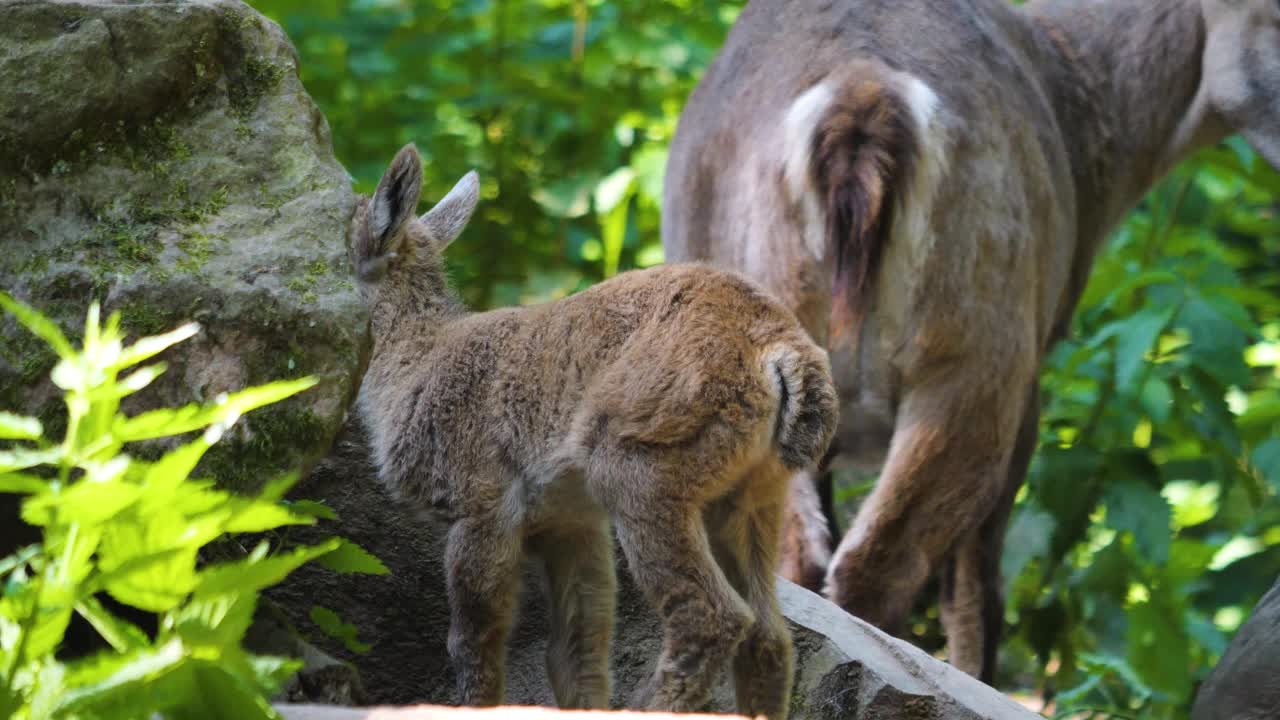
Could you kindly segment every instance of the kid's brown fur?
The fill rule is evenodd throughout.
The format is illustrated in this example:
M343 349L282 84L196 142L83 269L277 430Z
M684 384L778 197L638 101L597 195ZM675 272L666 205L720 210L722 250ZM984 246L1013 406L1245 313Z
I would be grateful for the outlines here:
M440 252L462 231L476 203L478 185L472 173L423 218L414 218L421 182L420 158L411 144L400 151L371 199L361 200L352 223L352 261L362 294L369 305L374 347L358 405L370 432L380 478L397 497L450 524L446 562L452 621L449 644L463 704L492 705L503 700L503 663L523 559L530 554L543 559L552 620L547 662L555 697L562 707L607 707L615 580L609 528L613 524L636 581L663 622L664 646L654 674L635 702L651 710L694 711L703 706L721 669L732 664L740 713L786 718L792 674L791 638L773 594L781 518L790 471L815 464L827 449L836 421L836 397L826 354L810 340L791 312L739 275L691 264L628 272L558 302L479 313L468 313L448 290Z

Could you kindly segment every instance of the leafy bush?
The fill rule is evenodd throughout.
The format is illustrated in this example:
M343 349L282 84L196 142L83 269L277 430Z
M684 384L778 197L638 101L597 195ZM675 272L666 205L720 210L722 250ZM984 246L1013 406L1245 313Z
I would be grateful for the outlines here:
M1037 659L1039 684L1056 691L1058 711L1087 707L1147 718L1184 718L1197 684L1219 658L1235 628L1280 572L1280 531L1280 439L1280 276L1275 271L1280 235L1275 209L1280 177L1238 138L1204 152L1168 176L1127 219L1099 259L1077 312L1072 335L1051 353L1042 381L1044 399L1040 448L1006 542L1005 574L1010 584L1010 616L1015 630L1013 651L1024 647Z
M23 494L22 519L42 531L42 540L0 561L0 717L150 717L154 711L171 717L276 718L266 699L300 666L293 660L249 654L240 645L252 619L259 591L313 558L343 571L386 572L385 568L357 547L338 539L273 554L264 540L243 559L200 565L200 550L226 534L262 532L289 525L312 523L323 506L281 503L293 477L270 481L259 497L243 497L216 488L211 481L189 478L201 457L241 415L314 386L311 378L268 384L221 397L209 404L124 415L120 400L145 388L165 370L162 362L136 367L199 330L194 323L125 347L117 313L100 325L98 304L90 306L81 349L74 348L54 323L1 292L0 304L53 349L60 359L51 376L66 398L67 430L61 441L46 439L38 420L0 411L0 439L16 442L0 452L0 491ZM88 657L64 660L56 654L74 612L88 621L110 648ZM149 462L127 454L128 444L190 434L197 436ZM158 630L153 637L105 607L103 596L158 616Z

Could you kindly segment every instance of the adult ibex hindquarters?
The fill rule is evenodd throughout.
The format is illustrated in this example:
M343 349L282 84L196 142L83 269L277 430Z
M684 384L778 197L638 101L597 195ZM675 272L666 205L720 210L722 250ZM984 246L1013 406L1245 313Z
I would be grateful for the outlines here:
M523 558L529 553L543 560L551 619L547 663L556 702L565 707L606 707L609 701L609 650L616 586L609 523L612 518L633 577L663 622L663 650L653 677L637 700L649 708L693 712L705 702L719 673L731 660L739 712L782 720L787 714L792 671L791 639L774 595L774 575L788 474L821 458L835 429L837 400L826 353L811 340L790 311L741 276L695 264L629 272L554 303L475 314L466 312L447 286L441 252L462 231L477 201L478 182L472 173L422 218L414 218L421 185L420 158L412 145L401 150L371 198L359 201L352 223L351 255L361 294L369 306L373 349L357 406L369 429L380 480L397 496L425 514L448 521L446 572L452 617L448 644L463 704L492 706L503 699L504 659Z
M663 232L668 261L698 259L745 272L781 298L830 352L843 407L832 456L882 469L880 479L831 559L810 470L795 477L782 572L801 583L825 576L826 593L849 611L885 628L897 627L930 574L941 571L943 617L954 665L990 681L1003 614L998 563L1009 511L1037 442L1037 373L1048 347L1065 333L1097 250L1111 227L1167 169L1194 149L1239 130L1271 164L1280 166L1280 4L1273 0L1045 0L1015 9L1002 0L751 0L681 116L667 167Z

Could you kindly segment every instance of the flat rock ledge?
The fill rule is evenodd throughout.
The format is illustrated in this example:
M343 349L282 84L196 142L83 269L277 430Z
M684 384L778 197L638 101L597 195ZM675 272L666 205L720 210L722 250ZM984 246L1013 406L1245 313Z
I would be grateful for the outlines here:
M679 714L630 711L565 711L541 707L519 706L504 706L493 708L462 708L434 705L420 705L399 707L383 706L357 709L305 704L277 704L276 708L285 720L554 720L571 718L575 720L680 720L746 720L744 715Z

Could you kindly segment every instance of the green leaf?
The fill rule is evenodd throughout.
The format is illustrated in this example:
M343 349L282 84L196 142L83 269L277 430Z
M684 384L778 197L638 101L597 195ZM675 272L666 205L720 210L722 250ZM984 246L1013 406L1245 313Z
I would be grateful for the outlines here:
M201 595L185 605L172 615L174 629L189 646L238 647L251 624L256 603L256 594L250 589L214 595Z
M233 718L249 720L279 720L279 716L258 687L254 676L251 671L245 676L231 672L226 663L218 663L198 660L194 665L194 683L196 691L183 697L182 707L185 711L181 715L206 715L213 718Z
M71 618L72 608L69 604L65 605L49 602L42 596L40 604L36 609L34 620L27 633L23 657L28 660L38 659L50 654L60 645Z
M13 298L0 290L0 306L15 317L19 322L35 335L45 341L61 359L66 360L77 355L58 326L33 308Z
M1092 448L1081 446L1047 446L1034 457L1030 474L1032 486L1040 507L1056 518L1051 552L1056 555L1063 553L1080 539L1087 528L1089 515L1097 501L1096 496L1082 490L1100 470L1105 456Z
M75 610L90 623L95 629L117 652L127 653L146 646L150 641L144 632L131 623L116 616L102 606L96 598L91 596L85 598L75 605Z
M100 567L112 579L104 584L107 591L119 601L141 609L159 613L168 611L180 605L196 584L194 569L198 549L208 539L207 530L199 526L194 526L180 513L151 513L132 522L115 522L105 527L100 552ZM173 551L168 557L139 564L129 573L120 573L127 563L145 555L156 555L162 551Z
M261 532L289 525L303 525L314 524L315 520L312 516L296 513L284 506L252 499L235 498L230 503L231 516L224 526L224 531L232 533L248 533Z
M35 418L18 415L4 411L0 411L0 439L7 440L13 439L20 440L39 440L42 435L42 427L40 422Z
M56 464L63 458L63 449L60 445L46 449L14 448L7 450L0 450L0 474L26 469L42 465L51 465Z
M42 546L38 544L31 544L19 549L12 554L0 560L0 576L6 575L18 567L28 563L42 552Z
M605 215L614 209L629 196L632 191L635 178L635 173L632 168L624 166L616 169L601 181L594 191L594 199L597 213Z
M1069 710L1086 701L1089 695L1101 685L1104 679L1102 675L1094 674L1088 674L1080 684L1062 691L1055 695L1055 704L1058 709Z
M1177 322L1191 333L1190 353L1197 365L1218 381L1226 385L1248 383L1249 377L1248 367L1244 360L1246 336L1233 320L1222 313L1218 308L1224 303L1211 303L1200 296L1185 303L1178 315Z
M1146 365L1146 354L1152 350L1159 336L1167 328L1177 308L1147 308L1120 323L1116 336L1116 386L1122 393L1133 393L1138 390L1137 382Z
M77 522L89 524L99 524L129 507L139 499L144 492L141 486L119 480L105 482L82 481L59 493L46 493L29 497L24 503L22 509L22 519L31 525L46 526L57 520L64 523Z
M1173 698L1187 698L1191 688L1191 671L1194 664L1191 655L1190 641L1182 622L1183 611L1170 594L1153 594L1150 602L1141 603L1128 608L1129 630L1127 634L1130 663L1150 688L1164 692Z
M162 488L171 490L187 479L204 454L209 449L210 443L202 437L168 452L147 468L142 484L153 493L160 492Z
M117 397L124 397L140 391L148 386L165 372L166 366L161 363L151 365L141 368L131 373L126 377L119 381L113 394Z
M132 556L108 571L99 573L85 589L86 593L95 593L105 589L114 583L126 582L131 574L144 571L153 566L170 561L186 552L183 547L172 547L158 552L149 552Z
M1179 537L1173 541L1169 555L1169 562L1159 570L1169 589L1178 588L1183 585L1204 579L1215 556L1220 548L1197 540Z
M37 494L45 492L49 489L49 481L36 476L18 473L0 474L0 493L27 494Z
M1136 697L1139 701L1144 700L1152 695L1152 691L1129 663L1125 659L1096 653L1081 653L1080 658L1082 668L1090 674L1110 676L1119 679Z
M376 557L353 542L344 538L339 538L337 547L332 551L318 558L318 563L334 571L345 574L356 573L382 575L390 573L388 568Z
M296 568L309 561L338 549L340 542L334 538L319 544L296 549L290 552L263 558L255 557L212 565L201 571L196 594L198 598L238 591L243 592L258 590L278 583Z
M1169 420L1173 407L1173 396L1168 383L1164 379L1153 374L1147 378L1143 385L1140 401L1144 411L1154 423L1163 423Z
M1276 491L1280 493L1280 438L1272 438L1267 440L1254 449L1250 457L1251 463L1257 470Z
M590 207L589 203L592 189L598 182L599 175L579 175L570 176L538 188L532 194L533 199L552 217L575 218L585 215Z
M338 614L330 609L322 606L316 605L311 608L310 619L322 630L328 635L340 641L351 651L362 654L368 652L372 646L359 640L358 635L358 630L354 625L344 622Z
M280 501L284 496L297 482L300 476L295 472L288 472L265 483L262 489L259 493L259 498L268 501Z
M199 323L186 323L172 331L161 335L142 338L122 352L114 367L119 368L126 368L142 362L152 357L166 349L197 334L201 329Z
M289 679L304 667L304 663L300 660L271 656L249 656L249 662L255 681L263 694L268 696L272 696L287 683Z
M1170 534L1171 510L1163 496L1151 486L1143 482L1114 477L1104 491L1107 525L1119 531L1132 532L1140 556L1157 565L1167 562L1171 538Z
M70 689L61 697L57 711L68 716L76 714L107 717L128 715L146 717L155 708L158 698L166 696L174 697L173 683L184 684L182 674L189 671L185 649L180 640L174 639L158 647L142 649L122 655L99 656L70 668L67 684ZM161 693L161 687L169 685L169 693Z
M257 408L282 400L312 387L318 382L317 378L306 377L296 380L280 381L258 386L220 397L212 403L204 405L189 405L178 410L166 409L150 411L128 419L117 419L113 433L120 440L126 442L168 437L198 430L217 424L222 428L206 438L209 443L215 442L221 437L221 431L232 424L242 415Z
M191 404L178 409L165 408L145 412L131 418L116 417L112 432L116 438L123 442L139 441L174 436L197 430L201 430L216 420L218 416L218 410L214 407Z
M310 500L293 500L286 501L286 505L296 513L305 514L317 519L334 520L338 519L337 513L327 505L321 502Z
M1052 515L1038 508L1024 505L1017 512L1006 534L1004 542L1004 552L1001 558L1001 574L1007 585L1005 594L1012 594L1012 585L1018 578L1025 567L1031 560L1048 556L1050 549L1050 542L1056 527L1056 521Z
M1127 595L1130 579L1135 569L1124 549L1123 543L1120 538L1116 538L1106 546L1094 554L1088 564L1080 572L1081 587L1088 589L1091 594L1109 598L1116 602L1122 602Z

